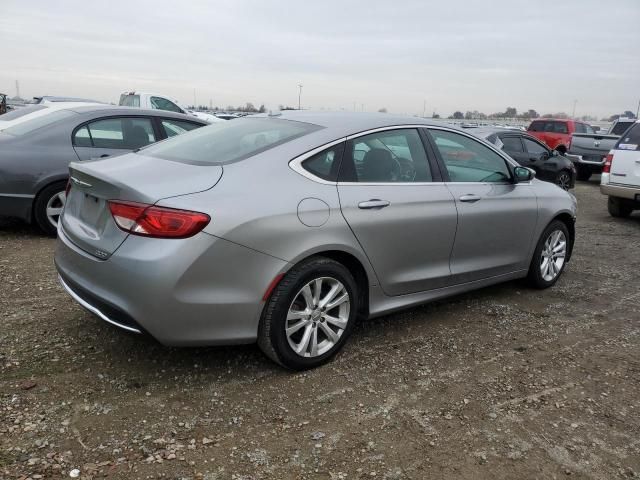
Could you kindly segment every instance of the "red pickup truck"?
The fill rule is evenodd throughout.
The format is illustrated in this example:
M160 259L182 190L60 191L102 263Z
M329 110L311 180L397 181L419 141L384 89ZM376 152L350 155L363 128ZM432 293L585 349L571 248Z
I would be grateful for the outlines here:
M560 119L542 118L533 120L527 129L529 134L537 138L548 145L552 149L564 154L570 149L572 134L577 133L593 134L595 133L592 127L585 123L568 119Z

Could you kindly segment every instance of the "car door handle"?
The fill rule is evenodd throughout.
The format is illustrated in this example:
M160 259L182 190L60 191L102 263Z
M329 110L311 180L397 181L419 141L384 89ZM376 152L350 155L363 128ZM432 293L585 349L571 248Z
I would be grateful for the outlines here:
M482 198L477 195L473 194L468 194L460 197L459 200L462 202L464 202L473 203L478 201Z
M372 199L370 200L361 202L358 204L358 208L363 209L380 209L386 207L390 205L390 202L385 200L376 199Z

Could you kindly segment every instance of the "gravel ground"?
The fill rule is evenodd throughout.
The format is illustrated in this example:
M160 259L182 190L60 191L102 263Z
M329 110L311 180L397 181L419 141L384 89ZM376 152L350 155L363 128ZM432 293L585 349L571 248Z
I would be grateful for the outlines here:
M640 215L624 220L610 218L596 180L576 186L579 203L578 237L572 262L554 289L535 292L519 282L507 283L360 324L343 352L330 365L305 373L291 373L274 366L253 346L217 348L173 349L112 329L77 306L58 286L51 261L55 243L24 224L3 220L0 226L0 478L127 478L282 479L567 478L611 479L640 477Z

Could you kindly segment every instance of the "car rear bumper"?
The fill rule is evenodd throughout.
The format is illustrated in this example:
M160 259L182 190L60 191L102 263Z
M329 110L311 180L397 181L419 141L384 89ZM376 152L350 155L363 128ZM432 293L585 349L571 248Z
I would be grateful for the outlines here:
M640 201L640 186L636 187L613 184L609 183L610 184L601 184L600 189L601 193L609 196L628 199L633 200Z
M600 155L586 155L586 156L568 153L566 156L577 165L581 165L583 167L587 167L591 170L597 173L601 172L603 166L605 162L606 155L598 156Z
M59 227L55 263L63 286L77 302L103 320L122 329L136 333L147 333L163 344L181 346L250 343L256 340L259 320L263 305L262 296L273 278L286 269L287 262L204 233L182 240L151 239L130 235L108 260L101 260L87 254L72 243Z

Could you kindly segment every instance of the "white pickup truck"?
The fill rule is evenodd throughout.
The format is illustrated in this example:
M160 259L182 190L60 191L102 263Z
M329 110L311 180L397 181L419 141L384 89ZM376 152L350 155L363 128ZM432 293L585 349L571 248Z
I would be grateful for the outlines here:
M640 121L636 121L634 125L623 134L606 157L601 178L601 193L608 196L608 211L614 217L627 217L635 210L640 210Z
M136 91L123 92L120 96L119 105L138 108L155 109L170 111L194 116L209 123L223 122L224 120L220 119L213 115L207 113L189 110L180 106L177 100L171 99L167 96L153 93Z

